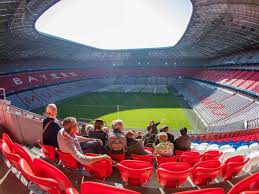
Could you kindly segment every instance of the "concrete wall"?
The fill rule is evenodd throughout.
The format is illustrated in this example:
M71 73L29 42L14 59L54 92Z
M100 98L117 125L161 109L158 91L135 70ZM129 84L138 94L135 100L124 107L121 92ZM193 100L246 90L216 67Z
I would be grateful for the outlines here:
M44 118L36 114L23 110L7 104L6 101L0 100L0 124L6 128L10 134L14 137L17 142L27 144L32 144L37 143L38 140L42 140L42 119Z

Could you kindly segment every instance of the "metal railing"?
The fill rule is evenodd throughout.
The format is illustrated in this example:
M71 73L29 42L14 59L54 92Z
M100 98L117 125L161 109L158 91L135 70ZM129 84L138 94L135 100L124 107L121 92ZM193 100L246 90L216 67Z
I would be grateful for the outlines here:
M258 128L259 128L259 116L258 118L252 119L247 121L247 129Z

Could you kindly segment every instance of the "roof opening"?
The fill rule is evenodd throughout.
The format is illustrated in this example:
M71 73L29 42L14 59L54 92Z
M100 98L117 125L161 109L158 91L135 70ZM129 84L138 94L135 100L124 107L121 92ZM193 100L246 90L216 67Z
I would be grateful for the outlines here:
M57 3L40 16L36 23L36 29L40 32L44 34L94 47L101 49L131 49L150 48L169 47L173 46L179 41L186 29L192 14L192 5L190 0L108 0L79 0L75 1L67 0L62 0Z

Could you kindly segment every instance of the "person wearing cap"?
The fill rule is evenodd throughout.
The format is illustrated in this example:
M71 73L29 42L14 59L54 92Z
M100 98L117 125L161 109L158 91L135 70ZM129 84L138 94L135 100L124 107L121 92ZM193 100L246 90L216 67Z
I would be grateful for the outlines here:
M57 138L59 149L62 152L71 154L78 162L84 165L88 165L96 162L105 160L110 163L112 163L111 158L107 155L106 154L98 156L88 156L84 155L82 149L80 145L80 143L89 142L93 140L92 138L86 138L81 136L77 136L76 134L78 130L78 124L75 117L68 117L64 119L63 123L63 127L59 132Z
M45 117L46 115L46 117L43 122L43 144L46 145L54 146L54 147L58 148L57 137L57 135L61 127L58 120L56 119L57 113L57 108L55 104L49 104L46 108Z

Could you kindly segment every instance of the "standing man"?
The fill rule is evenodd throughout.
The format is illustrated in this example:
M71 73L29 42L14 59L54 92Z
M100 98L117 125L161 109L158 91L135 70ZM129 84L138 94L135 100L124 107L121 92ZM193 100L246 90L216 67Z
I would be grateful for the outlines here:
M50 145L55 147L58 148L57 135L61 127L57 119L56 120L57 112L57 108L55 104L50 104L46 107L46 111L45 113L46 117L43 122L43 144L46 145Z
M150 127L151 125L152 131L151 129L151 133L156 134L158 133L157 126L161 123L159 122L155 123L152 119L149 124Z

